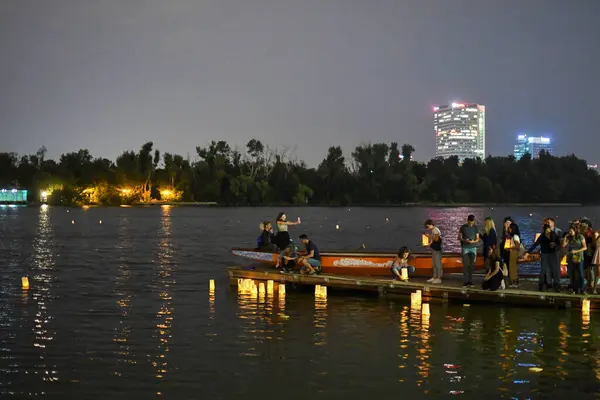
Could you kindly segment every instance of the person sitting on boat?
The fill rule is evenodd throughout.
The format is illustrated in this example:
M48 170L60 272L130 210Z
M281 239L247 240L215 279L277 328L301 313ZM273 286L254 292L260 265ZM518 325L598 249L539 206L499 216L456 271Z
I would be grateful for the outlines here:
M431 219L427 219L424 224L425 228L431 231L431 234L428 235L429 239L429 246L431 250L432 258L432 271L433 269L432 277L427 282L435 284L441 284L442 280L441 279L443 275L442 267L442 242L441 231L436 227Z
M260 224L261 233L257 240L257 246L258 250L265 251L277 251L277 246L274 242L275 240L275 236L273 233L273 228L270 221L265 221Z
M482 289L487 290L494 291L505 288L504 277L508 275L508 271L504 263L500 254L500 250L495 245L488 248L488 255L485 262L486 263L487 271L486 275L482 284Z
M300 218L295 222L287 221L286 213L282 212L277 215L276 223L278 231L276 241L277 246L282 250L286 248L292 243L293 243L289 235L288 230L288 226L298 225L301 223Z
M319 250L315 243L311 240L310 240L306 234L299 235L300 240L304 245L306 249L306 255L298 258L297 264L301 266L301 273L306 274L312 275L321 272L321 258Z
M400 248L396 257L392 264L392 268L391 269L394 275L394 280L399 280L408 281L408 276L415 272L415 267L409 264L411 254L409 248L405 246ZM406 269L407 273L406 274L407 278L405 279L402 278L402 269Z

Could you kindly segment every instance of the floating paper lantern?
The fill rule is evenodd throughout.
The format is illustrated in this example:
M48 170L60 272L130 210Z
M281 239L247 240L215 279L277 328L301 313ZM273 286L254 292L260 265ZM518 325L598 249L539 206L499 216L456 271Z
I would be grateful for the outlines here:
M272 293L274 289L274 284L273 280L268 280L267 283L267 291L268 293Z
M25 289L29 289L29 282L28 277L22 277L22 288Z
M582 313L585 315L589 315L590 311L590 300L588 299L584 299L582 303Z
M338 230L340 229L340 228L338 224L337 223L335 227L337 231Z
M210 291L214 291L215 289L215 283L213 279L212 278L209 282L209 289Z
M279 284L278 289L280 298L281 297L285 297L286 291L286 289L285 284Z
M431 315L430 314L430 310L429 305L428 303L424 303L423 305L422 303L422 315L427 316Z
M406 268L402 268L401 271L401 279L404 280L408 280L408 269Z

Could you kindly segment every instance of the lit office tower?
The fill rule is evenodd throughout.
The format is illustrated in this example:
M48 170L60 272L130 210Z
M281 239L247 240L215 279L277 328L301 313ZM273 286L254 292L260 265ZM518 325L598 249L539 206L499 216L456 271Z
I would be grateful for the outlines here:
M441 106L437 106L433 108L434 114L434 129L436 136L436 157L447 158L453 156L457 156L460 161L469 158L485 158L485 106L476 104L451 103L451 105Z
M554 155L554 148L552 142L550 138L541 136L539 137L529 137L525 134L519 134L517 137L517 142L514 147L514 157L518 160L522 158L528 152L534 159L539 157L539 153L543 150L547 152L552 155Z

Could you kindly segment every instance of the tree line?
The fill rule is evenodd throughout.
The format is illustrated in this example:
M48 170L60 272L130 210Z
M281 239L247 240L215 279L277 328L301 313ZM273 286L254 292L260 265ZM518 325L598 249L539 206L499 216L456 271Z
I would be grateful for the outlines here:
M232 148L226 141L212 141L205 147L197 146L195 159L172 153L162 153L150 142L143 144L138 151L125 150L115 161L93 157L87 149L62 154L58 160L47 159L45 146L34 154L19 156L14 153L0 153L0 188L28 188L31 201L37 201L41 192L48 195L48 203L69 205L80 204L116 205L158 201L213 202L224 205L312 204L327 205L378 205L423 202L450 203L573 203L600 204L600 177L595 171L589 170L585 161L574 156L554 157L543 151L536 160L527 155L517 161L513 156L466 160L461 164L456 157L431 159L427 164L410 160L415 149L410 145L378 143L356 146L348 159L339 146L329 148L326 156L316 168L310 168L286 149L275 149L265 145L259 140L251 139L242 150Z

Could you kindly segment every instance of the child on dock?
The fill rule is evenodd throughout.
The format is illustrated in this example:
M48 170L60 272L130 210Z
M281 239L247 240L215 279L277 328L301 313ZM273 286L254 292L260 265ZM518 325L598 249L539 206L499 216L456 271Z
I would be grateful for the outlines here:
M391 269L395 277L394 279L397 280L408 281L408 276L415 272L415 267L410 265L409 266L409 262L411 254L407 246L401 248L398 252L397 256L392 264L392 268ZM405 279L402 278L402 269L406 269L407 273L406 274L407 278Z

